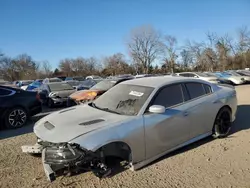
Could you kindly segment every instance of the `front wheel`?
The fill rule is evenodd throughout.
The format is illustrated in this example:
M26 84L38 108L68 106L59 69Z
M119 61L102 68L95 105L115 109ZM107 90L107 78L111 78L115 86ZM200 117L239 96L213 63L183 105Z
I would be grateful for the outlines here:
M231 110L229 108L225 107L219 111L217 115L214 123L213 132L212 136L215 138L222 138L226 137L229 133L231 129L232 124L231 119Z
M5 117L5 125L8 129L9 128L13 129L22 127L27 121L28 117L27 113L23 108L19 107L15 107L11 109L7 112L7 113Z

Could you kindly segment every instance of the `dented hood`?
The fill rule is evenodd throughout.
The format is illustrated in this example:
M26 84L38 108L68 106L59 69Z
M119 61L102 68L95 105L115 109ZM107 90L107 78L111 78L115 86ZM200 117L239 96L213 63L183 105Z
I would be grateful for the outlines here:
M131 118L130 116L125 116L111 113L96 109L87 104L85 105L81 105L71 108L67 108L60 111L55 112L43 118L36 123L34 127L34 133L40 138L45 141L51 142L53 143L68 142L73 139L77 137L88 133L100 129L120 123L125 121Z

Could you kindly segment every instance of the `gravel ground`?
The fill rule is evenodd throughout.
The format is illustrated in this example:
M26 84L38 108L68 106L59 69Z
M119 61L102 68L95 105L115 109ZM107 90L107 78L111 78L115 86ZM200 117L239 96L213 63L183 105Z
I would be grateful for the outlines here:
M220 187L250 187L250 124L247 117L250 115L250 100L249 96L250 90L250 85L244 85L242 86L237 86L237 95L239 104L237 118L230 136L224 139L219 139L215 140L211 138L207 138L175 152L160 159L148 166L138 171L134 172L128 170L122 169L112 177L100 180L90 172L85 173L69 177L58 177L53 183L49 183L46 178L42 166L41 159L37 157L33 157L22 153L20 147L25 144L29 144L35 142L35 136L32 132L32 124L21 129L5 131L0 132L0 187L78 187L95 188L100 187L104 188L111 187L140 187L144 188L149 187L155 187L159 188L164 187Z

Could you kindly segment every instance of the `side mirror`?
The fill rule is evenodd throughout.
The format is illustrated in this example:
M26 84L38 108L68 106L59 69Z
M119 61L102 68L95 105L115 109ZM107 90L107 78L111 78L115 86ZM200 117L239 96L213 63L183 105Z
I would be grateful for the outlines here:
M195 75L194 78L199 78L199 77Z
M166 109L164 106L158 105L152 105L151 107L150 105L149 112L153 113L160 114L164 113Z

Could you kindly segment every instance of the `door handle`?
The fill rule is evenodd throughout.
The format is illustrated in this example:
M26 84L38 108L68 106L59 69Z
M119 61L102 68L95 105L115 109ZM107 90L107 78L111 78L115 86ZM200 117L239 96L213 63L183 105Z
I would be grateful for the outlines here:
M185 116L188 116L188 112L183 112L184 117Z

